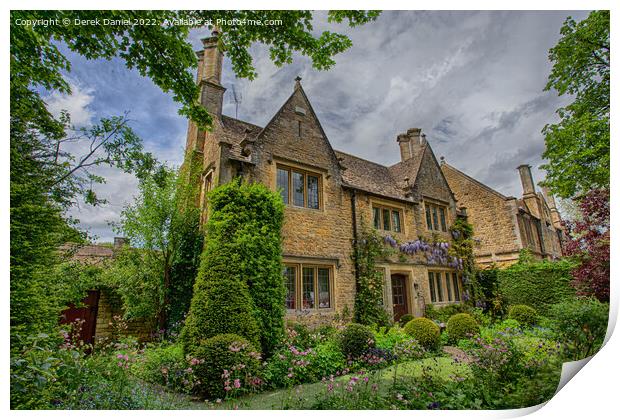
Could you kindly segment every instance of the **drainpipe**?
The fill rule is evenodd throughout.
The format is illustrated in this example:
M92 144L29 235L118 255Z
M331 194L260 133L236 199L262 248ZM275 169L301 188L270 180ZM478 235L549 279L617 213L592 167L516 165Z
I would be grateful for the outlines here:
M354 269L356 294L358 289L359 279L359 265L357 253L358 235L357 226L356 203L356 193L355 189L351 189L351 201L352 221L353 241Z

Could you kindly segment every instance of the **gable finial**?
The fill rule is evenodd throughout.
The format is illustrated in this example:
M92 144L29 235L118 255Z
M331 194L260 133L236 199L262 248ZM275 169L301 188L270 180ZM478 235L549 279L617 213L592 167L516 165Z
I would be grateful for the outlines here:
M301 82L302 78L298 75L294 80L295 80L295 87L296 89L301 86Z

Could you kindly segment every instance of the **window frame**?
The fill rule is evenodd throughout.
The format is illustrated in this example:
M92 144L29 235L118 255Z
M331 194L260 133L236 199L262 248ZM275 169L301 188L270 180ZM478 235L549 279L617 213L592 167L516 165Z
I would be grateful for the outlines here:
M424 210L426 222L426 227L428 231L437 232L448 232L448 205L424 200Z
M323 177L321 173L316 172L293 166L278 163L276 166L276 179L275 183L276 189L281 195L278 179L278 170L287 171L288 191L288 201L284 203L286 206L303 209L314 210L323 210ZM303 204L302 206L294 204L293 173L297 173L302 175L303 193ZM317 178L317 208L309 207L308 180L308 176Z
M403 215L404 213L402 209L397 207L391 206L376 202L371 202L371 211L373 223L373 227L378 230L386 232L404 233L404 224ZM394 230L393 216L395 212L398 214L399 224L399 230ZM378 209L379 213L379 226L378 229L375 220L375 209ZM388 223L389 229L385 229L385 212L388 212Z
M294 308L290 308L285 304L286 311L290 313L308 311L330 311L334 309L334 292L335 288L334 283L334 266L329 264L289 262L285 261L283 264L283 281L286 281L286 277L284 277L284 271L286 267L293 267L295 275L294 285L295 293ZM314 295L314 304L312 308L304 308L303 293L304 295L303 282L304 269L313 269L313 287L312 291ZM329 306L321 308L320 304L319 273L319 269L326 269L328 273Z
M443 304L458 303L462 301L462 277L457 271L441 270L428 270L429 290L430 299L431 303Z

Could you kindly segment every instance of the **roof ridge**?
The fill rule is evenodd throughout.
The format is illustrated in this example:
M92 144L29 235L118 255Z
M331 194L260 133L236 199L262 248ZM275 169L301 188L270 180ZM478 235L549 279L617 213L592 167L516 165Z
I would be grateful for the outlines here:
M257 128L262 129L264 128L256 124L236 118L226 115L222 114L222 118L226 118L233 121L238 122L256 127Z
M351 157L379 166L389 169L389 167L385 165L354 155L343 151L334 149L334 151L335 153L344 154Z

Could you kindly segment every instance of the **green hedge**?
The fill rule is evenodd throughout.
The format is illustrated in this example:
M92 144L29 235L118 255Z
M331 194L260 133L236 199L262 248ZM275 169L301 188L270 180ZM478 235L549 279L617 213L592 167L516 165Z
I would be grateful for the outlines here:
M283 341L284 334L285 292L281 261L281 229L283 218L283 204L280 195L259 184L248 184L235 181L215 188L208 196L210 209L205 244L190 310L182 336L185 345L191 347L199 344L200 340L224 333L236 333L247 339L268 354Z
M575 291L570 285L571 277L570 273L575 264L567 260L559 260L561 261L520 262L506 269L499 270L498 275L499 290L505 305L527 305L537 309L539 313L546 315L551 305L575 296Z

